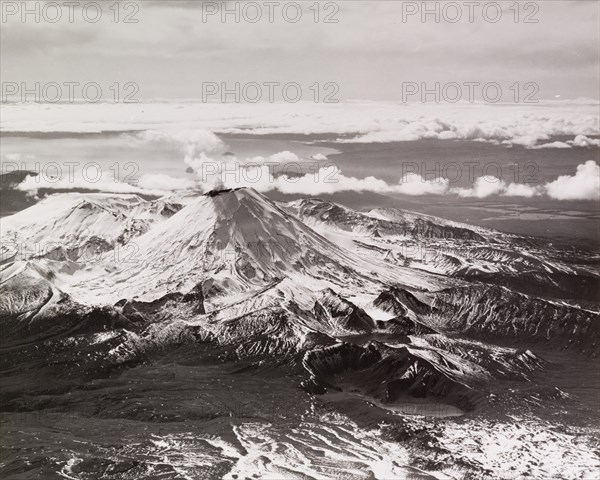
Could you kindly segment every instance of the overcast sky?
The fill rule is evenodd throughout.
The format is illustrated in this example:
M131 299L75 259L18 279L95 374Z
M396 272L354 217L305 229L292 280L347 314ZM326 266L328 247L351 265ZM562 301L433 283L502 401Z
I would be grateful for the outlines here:
M521 2L520 21L515 23L514 1L500 3L506 8L497 24L486 21L482 12L485 1L474 7L473 22L469 20L469 9L464 2L455 2L462 9L462 20L451 24L442 16L437 24L431 14L423 24L419 12L403 20L402 9L422 8L421 2L338 1L339 12L321 2L319 22L314 22L314 1L300 2L305 10L297 24L285 21L282 11L285 1L274 7L274 23L268 21L268 7L264 2L257 2L264 16L254 24L243 19L237 24L231 14L223 24L219 13L203 17L202 2L140 1L137 12L130 6L122 9L119 24L113 21L112 1L103 2L102 18L96 23L84 22L81 10L74 11L74 21L69 23L67 7L63 7L62 18L57 24L45 21L43 14L38 24L31 14L24 23L18 12L3 19L1 31L1 82L96 82L107 88L115 82L136 82L140 88L138 99L202 97L202 82L297 82L306 89L315 82L336 82L340 88L337 99L400 100L402 82L497 82L506 89L515 82L536 82L540 85L539 99L588 97L598 98L599 70L599 3L595 1L539 1L539 12ZM22 2L2 2L4 14L20 7ZM139 23L122 23L128 13ZM457 11L448 9L445 16L452 19ZM527 14L539 23L524 23ZM256 10L246 9L247 17L255 16ZM327 14L338 23L324 23ZM497 13L491 7L487 12L489 19ZM296 11L291 7L286 11L291 17ZM54 15L54 11L46 10L47 17Z

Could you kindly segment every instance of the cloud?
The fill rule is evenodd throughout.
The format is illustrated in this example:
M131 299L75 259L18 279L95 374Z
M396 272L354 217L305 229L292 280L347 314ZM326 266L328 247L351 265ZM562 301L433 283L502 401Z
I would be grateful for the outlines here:
M558 141L554 141L556 142L546 143L547 144L533 145L529 146L529 148L534 149L570 149L571 145L568 143Z
M441 195L447 193L449 185L449 180L445 178L439 178L432 180L425 180L424 178L417 174L412 173L405 176L394 189L395 192L410 195L426 195L424 194Z
M468 140L508 146L518 145L527 148L537 148L539 143L557 136L572 135L600 135L597 115L586 115L588 107L578 106L572 110L563 105L551 110L545 111L543 115L523 107L511 107L504 110L488 105L479 105L475 107L476 114L465 105L455 105L455 107L445 106L440 107L435 117L421 114L415 118L412 114L411 107L406 108L405 115L388 116L379 111L375 122L367 127L369 131L347 138L337 139L341 143L380 143L421 140L425 139L448 140ZM569 144L562 142L554 142L540 148L570 148ZM582 115L578 117L572 114L580 108ZM427 106L422 106L422 112L427 112Z
M594 139L587 137L583 135L577 135L572 141L568 141L567 143L576 147L581 147L600 146L600 139Z
M327 157L321 154L312 155L311 162L307 162L291 151L282 151L268 157L259 157L243 160L231 155L223 156L219 154L226 147L219 137L209 130L196 128L177 131L163 130L149 130L135 135L135 141L169 143L182 152L184 162L194 170L198 178L176 178L160 173L149 173L142 175L134 185L115 181L108 172L93 180L85 179L82 173L75 172L74 179L64 178L45 178L29 176L16 188L33 193L40 189L78 189L122 193L136 193L162 195L172 191L198 188L204 191L222 188L250 187L262 192L275 191L290 194L312 195L327 194L345 191L411 195L457 195L464 198L483 198L498 196L530 198L543 195L562 200L577 199L597 199L600 195L600 167L591 160L577 167L577 171L574 176L564 175L543 186L510 183L493 176L478 177L470 187L451 188L449 179L441 177L429 181L415 173L408 174L396 183L390 183L372 176L361 178L346 176L336 164L321 165L316 170L314 161L325 161ZM420 135L427 131L443 130L449 126L439 121L425 121L417 125L409 126L407 131ZM568 146L594 144L595 140L579 134ZM473 139L488 141L480 137L485 131L480 127L468 130ZM531 144L537 136L519 137L523 144ZM553 143L537 148L558 148ZM450 130L457 133L459 129Z
M334 166L320 168L315 174L308 174L299 178L289 177L285 175L280 176L274 179L271 187L283 193L292 194L305 194L309 196L346 191L363 192L367 191L374 192L383 192L390 191L390 186L384 181L371 176L361 179L344 176L338 168Z
M568 149L574 147L587 147L600 146L600 139L590 138L584 135L576 135L574 140L570 140L566 142L557 141L549 143L537 145L535 144L531 145L527 148L536 149L548 149L546 148L554 149L552 148L561 149Z
M227 188L233 188L241 186L250 186L260 191L290 188L286 184L307 181L305 180L298 180L310 172L315 173L315 161L307 162L291 151L282 151L266 157L258 156L244 160L239 159L233 155L221 156L217 159L206 152L201 152L193 157L186 155L183 161L192 168L199 178L202 189L206 191L214 189Z
M71 174L58 177L53 177L45 175L27 175L23 181L16 186L17 190L23 191L36 196L39 189L60 190L88 190L112 193L130 193L162 196L176 190L192 188L197 184L189 179L174 178L163 174L143 174L135 185L116 180L111 172L101 171L98 176L94 176L88 171L76 171Z
M546 184L545 188L547 195L554 199L563 200L595 200L600 199L600 166L591 159L583 164L578 165L575 175L571 176L567 175L560 176L554 181Z
M541 188L524 184L510 183L506 188L503 193L504 196L510 196L530 198L536 196L541 195Z
M456 188L452 191L462 197L467 197L484 198L493 195L498 195L507 188L505 182L493 176L478 177L471 188Z
M470 188L449 188L449 179L441 178L426 180L418 174L409 174L396 184L392 184L372 176L360 179L343 175L338 167L332 165L302 176L274 175L270 166L258 164L237 165L237 173L230 169L224 176L221 172L214 172L216 179L205 178L202 182L205 187L218 185L218 188L250 187L262 192L277 191L286 194L304 195L309 196L349 191L356 192L371 192L383 194L426 195L457 195L464 198L476 198L481 199L493 196L532 198L546 194L551 198L562 200L594 200L600 198L600 166L591 160L577 167L577 173L573 176L565 175L545 185L538 186L515 183L508 183L496 177L488 176L477 178Z
M262 192L275 190L289 194L304 194L308 196L346 191L414 195L442 195L453 194L465 198L486 198L495 195L499 196L531 198L545 193L553 199L592 199L598 197L600 174L598 165L591 161L577 167L576 176L563 176L545 186L537 186L515 183L508 183L494 176L478 177L470 188L450 188L449 179L441 177L428 181L414 172L400 179L396 185L371 176L361 179L344 175L337 165L322 166L316 172L312 163L306 170L302 170L302 160L291 151L278 152L267 158L257 157L243 161L234 156L222 157L217 161L204 150L214 151L225 147L220 139L210 131L196 130L170 134L160 132L146 133L144 139L174 142L184 153L184 162L191 167L199 177L198 183L155 174L142 177L138 186L149 189L172 189L200 187L204 191L223 188L250 187ZM287 174L289 165L295 166L294 175ZM586 137L576 138L576 142L586 143Z
M216 161L202 152L193 159L186 158L186 163L192 163L197 169L198 179L177 178L161 173L150 173L142 175L134 185L116 181L108 171L93 179L85 178L82 172L74 172L72 178L65 176L58 178L38 176L28 176L16 188L34 195L41 189L64 190L91 190L114 193L134 193L161 196L177 190L198 189L205 191L222 188L251 187L261 192L278 191L285 194L313 196L341 192L371 192L383 194L426 195L457 195L464 198L485 198L496 195L500 196L529 198L546 194L552 198L562 200L594 200L600 198L600 166L591 160L578 166L574 176L564 175L543 186L535 186L506 182L494 176L478 177L470 188L450 188L449 179L441 177L429 181L415 173L408 174L395 183L390 183L372 176L361 178L347 176L334 164L289 175L282 172L289 161L302 166L299 157L292 152L284 151L265 158L259 156L243 163L234 157Z
M183 130L174 131L166 130L162 131L158 130L147 130L137 134L137 138L143 142L156 143L166 143L174 146L184 153L186 157L192 158L204 152L213 152L218 150L224 148L224 144L219 137L209 130L203 129L185 129Z
M600 136L600 122L597 102L588 104L548 102L534 106L519 105L499 106L481 104L431 105L402 105L391 102L349 102L336 104L294 103L294 113L290 115L290 105L279 103L255 104L209 104L188 102L175 104L161 103L130 104L61 105L7 104L3 110L2 131L113 131L148 130L137 135L138 139L173 144L191 157L197 156L201 152L217 151L224 147L216 133L242 133L248 135L279 134L322 134L337 137L338 143L379 143L428 139L445 140L466 140L532 147L541 143L554 141L557 135L580 139L576 142L586 142L585 138Z
M496 195L498 196L530 198L543 195L545 191L545 187L514 183L508 183L494 176L478 177L470 188L450 188L450 181L446 178L437 178L429 181L415 173L408 174L395 184L370 176L361 179L344 175L336 165L327 166L301 176L291 175L276 175L271 165L253 162L245 164L237 162L222 168L204 169L204 176L200 182L204 189L248 187L253 188L261 192L278 191L285 194L304 195L309 196L342 192L371 192L383 194L401 194L414 196L427 195L457 195L464 198L485 198Z
M184 163L193 169L195 173L203 172L207 164L214 165L218 164L207 154L225 149L225 145L219 137L208 129L197 129L171 130L149 130L138 133L136 137L138 141L161 144L168 144L179 150L184 156ZM153 174L152 176L146 175L139 180L150 186L149 188L164 188L165 184L171 189L179 189L169 187L176 187L178 183L181 185L189 185L189 181L176 179L163 175ZM212 187L217 188L222 184L216 184Z
M307 196L337 193L342 191L389 193L412 195L441 195L447 193L449 181L445 179L425 180L419 175L413 173L408 175L395 184L390 184L383 180L371 176L361 179L343 175L340 169L335 165L325 166L300 176L283 174L277 175L272 165L268 165L254 162L246 164L238 162L225 166L221 169L211 169L205 168L201 183L204 188L225 188L250 187L262 192L277 191L287 194L302 194ZM275 154L270 160L279 155Z
M438 118L422 118L414 121L401 120L395 125L356 136L350 139L337 139L341 143L382 143L395 142L414 141L424 139L453 139L460 138L456 128L449 124Z
M530 197L541 195L540 188L524 184L512 183L508 183L494 176L484 176L476 179L472 187L468 188L457 188L451 189L451 193L454 193L464 198L485 198L496 195L500 196L519 197L532 198Z
M149 130L135 135L135 141L162 143L170 144L182 152L184 162L193 169L197 176L194 180L187 178L176 178L163 174L155 173L142 175L134 185L115 181L110 175L103 175L94 181L86 180L76 172L74 182L67 179L28 177L18 187L21 191L36 192L39 188L54 189L81 189L120 193L139 193L162 195L171 191L198 188L204 191L221 188L250 187L263 192L275 190L291 194L315 195L347 191L413 195L457 195L464 198L486 198L494 195L529 198L545 194L554 199L598 199L599 167L593 160L578 166L575 176L564 175L544 186L535 186L506 182L494 176L478 177L470 187L451 188L449 179L441 177L429 181L417 174L411 173L393 184L372 176L361 178L345 176L336 164L321 165L316 170L314 161L326 161L327 157L321 154L312 155L311 162L304 161L293 152L283 151L267 157L259 157L243 160L231 155L225 156L220 155L226 146L217 135L207 129L197 128L180 130ZM400 129L413 135L421 136L431 132L449 132L446 137L467 135L475 141L494 141L481 136L491 134L498 135L498 129L485 126L481 121L477 127L456 128L438 120L425 120L412 124L406 121ZM594 139L578 134L567 146L575 145L582 146L599 143ZM532 145L542 134L516 137L523 145ZM558 148L555 143L536 146L536 148ZM294 165L293 169L285 168Z
M297 163L301 160L297 155L289 151L282 151L271 156L269 160L273 162L285 164L283 163Z
M495 145L499 145L502 143L499 141L494 139L476 138L471 141L481 143L487 143Z

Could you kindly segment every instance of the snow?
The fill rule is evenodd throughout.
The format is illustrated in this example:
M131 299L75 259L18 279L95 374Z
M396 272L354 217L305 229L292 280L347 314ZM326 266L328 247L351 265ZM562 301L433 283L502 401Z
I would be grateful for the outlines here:
M501 480L515 480L523 478L532 478L591 479L596 478L600 464L600 460L594 450L598 446L592 435L577 435L561 433L552 424L516 416L511 422L487 420L466 419L462 422L445 424L441 440L444 447L452 451L461 451L461 456L466 460L478 464L492 471L493 478Z
M261 287L286 278L296 278L299 285L312 285L314 290L333 286L348 293L358 284L364 289L376 291L383 282L400 282L420 288L433 289L441 287L440 279L421 274L417 276L409 269L390 265L380 260L363 258L322 236L260 194L250 189L240 189L213 195L199 195L170 218L154 222L147 232L135 238L132 258L118 262L110 261L110 255L103 256L99 264L103 269L96 279L87 278L85 283L73 283L67 291L82 301L92 303L100 301L114 302L124 297L152 300L173 290L190 291L197 283L210 279L225 288L230 295Z

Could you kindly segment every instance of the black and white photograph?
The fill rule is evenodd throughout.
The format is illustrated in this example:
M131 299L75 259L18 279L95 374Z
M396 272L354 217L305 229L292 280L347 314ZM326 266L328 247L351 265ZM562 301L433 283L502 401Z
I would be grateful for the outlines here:
M0 478L13 480L600 480L600 3L595 0L334 0L0 0Z

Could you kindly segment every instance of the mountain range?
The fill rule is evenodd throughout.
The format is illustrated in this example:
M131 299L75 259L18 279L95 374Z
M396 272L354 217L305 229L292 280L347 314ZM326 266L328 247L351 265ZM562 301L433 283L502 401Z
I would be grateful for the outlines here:
M362 212L314 198L278 204L252 189L243 188L146 200L134 195L64 193L54 195L1 221L0 321L3 326L1 368L6 386L1 393L4 411L36 410L46 399L153 362L183 348L198 348L206 361L239 363L253 369L284 368L297 382L298 389L310 398L345 395L394 413L408 403L444 405L444 416L514 408L515 402L497 387L508 383L518 390L556 388L535 383L553 364L540 352L557 351L584 362L599 356L600 254L550 243L547 239L514 235L391 208Z

